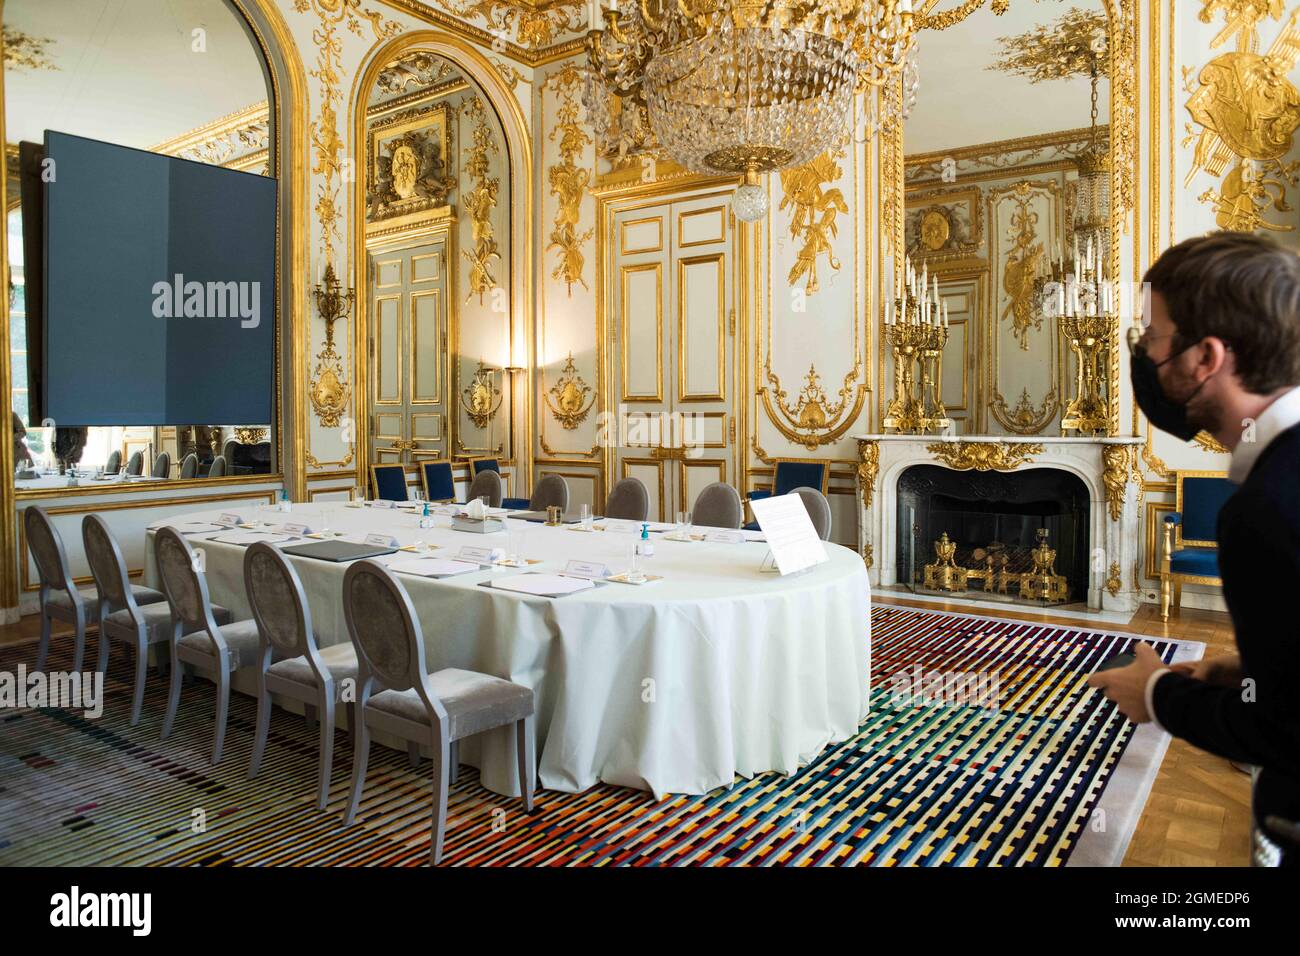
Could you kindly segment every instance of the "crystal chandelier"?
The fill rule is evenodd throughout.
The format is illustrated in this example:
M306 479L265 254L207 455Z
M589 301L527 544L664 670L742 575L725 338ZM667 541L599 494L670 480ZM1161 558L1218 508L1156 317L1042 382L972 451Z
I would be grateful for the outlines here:
M767 196L759 184L760 174L805 163L846 138L854 93L898 77L914 47L912 0L624 0L624 10L611 0L602 25L587 36L591 84L585 99L599 141L616 143L621 155L656 146L686 169L703 174L744 176L733 203L738 216L749 222L766 213ZM596 26L597 0L592 1L592 23Z

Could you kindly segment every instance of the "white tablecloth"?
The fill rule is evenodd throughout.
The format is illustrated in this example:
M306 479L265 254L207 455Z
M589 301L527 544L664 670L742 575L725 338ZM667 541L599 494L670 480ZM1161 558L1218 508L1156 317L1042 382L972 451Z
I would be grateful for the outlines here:
M594 590L554 599L529 597L479 586L481 581L521 571L496 568L440 580L401 575L420 617L430 670L453 666L488 673L534 688L540 782L547 788L577 793L600 781L666 793L700 793L770 769L790 773L831 744L851 737L867 710L869 680L869 579L858 554L828 543L829 562L788 578L759 570L768 547L761 543L673 542L655 534L656 555L642 566L664 579L641 587L606 582ZM504 545L507 537L451 531L449 517L436 518L441 527L421 530L415 514L334 504L295 505L290 515L276 513L266 506L244 508L240 513L273 524L289 521L346 532L356 541L366 532L387 531L405 545L420 540L439 546L432 555L452 558L462 546ZM603 561L615 572L626 570L632 536L611 531L587 533L512 520L523 530L522 556L544 559L535 570L558 571L571 559ZM347 565L295 557L322 646L348 640L340 587ZM199 533L190 542L204 549L211 599L232 609L237 619L251 618L242 576L243 546L212 542ZM480 767L483 784L499 793L518 794L513 739L506 727L461 744L461 761ZM210 511L168 518L170 524L214 519L220 512ZM145 576L157 584L151 539ZM415 557L400 551L382 559L386 564Z

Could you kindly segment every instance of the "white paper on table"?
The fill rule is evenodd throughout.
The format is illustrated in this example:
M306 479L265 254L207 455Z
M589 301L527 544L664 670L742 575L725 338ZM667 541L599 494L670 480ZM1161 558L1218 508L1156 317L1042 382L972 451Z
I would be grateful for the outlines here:
M766 535L760 530L756 530L742 529L742 533L746 541L766 542Z
M548 595L567 594L593 588L594 581L554 574L521 574L492 582L493 588L534 595Z
M291 536L278 533L258 531L247 531L245 532L234 532L212 536L209 540L223 543L238 544L250 544L258 542L276 543L290 540Z
M440 577L449 576L481 570L481 566L475 563L439 558L424 558L394 562L388 565L389 570L400 573L431 577Z
M830 560L826 550L814 527L801 498L797 493L751 500L750 504L781 574L787 575Z

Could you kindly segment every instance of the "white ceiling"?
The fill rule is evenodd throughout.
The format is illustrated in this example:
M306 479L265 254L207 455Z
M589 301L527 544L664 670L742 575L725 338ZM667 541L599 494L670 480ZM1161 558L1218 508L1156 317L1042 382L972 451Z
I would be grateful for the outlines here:
M1030 83L1026 78L985 68L1001 58L998 37L1019 35L1038 25L1052 23L1073 7L1087 11L1103 9L1099 0L1013 0L1003 16L995 16L987 3L960 23L945 30L923 30L917 39L920 85L914 109L904 127L904 152L910 155L1082 127L1089 124L1090 84L1086 77ZM1109 85L1104 77L1099 85L1099 123L1108 122ZM958 0L940 0L932 14L958 5Z
M160 143L268 98L258 51L224 0L8 0L3 5L4 27L51 40L46 53L58 70L5 69L5 135L10 142L42 140L45 128L140 148ZM206 52L193 52L193 31L198 27L206 32Z

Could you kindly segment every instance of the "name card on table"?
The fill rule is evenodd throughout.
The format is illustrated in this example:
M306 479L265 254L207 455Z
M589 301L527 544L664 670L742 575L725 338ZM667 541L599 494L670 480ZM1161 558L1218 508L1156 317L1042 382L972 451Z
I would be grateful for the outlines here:
M385 499L377 499L370 503L372 508L391 509L395 508L396 504L394 501Z
M504 556L504 550L500 548L469 546L463 546L456 555L456 559L477 562L481 564L490 564Z
M641 529L641 523L639 522L627 519L605 519L603 526L607 532L639 534Z
M237 513L222 513L218 519L218 523L224 525L232 527L237 527L245 524L245 519Z
M751 499L750 503L757 521L766 538L771 553L781 574L785 575L797 572L829 560L829 556L813 525L799 494L787 494L761 499Z
M281 530L286 533L298 535L307 535L312 533L312 529L308 525L301 523L284 523Z
M709 542L731 544L744 543L745 537L741 531L721 529L707 532L704 537L704 541Z
M370 533L365 536L364 542L366 545L389 548L395 548L399 546L396 538L391 535L383 533Z
M575 560L569 560L563 572L564 576L591 579L602 579L610 575L607 566L598 562Z

